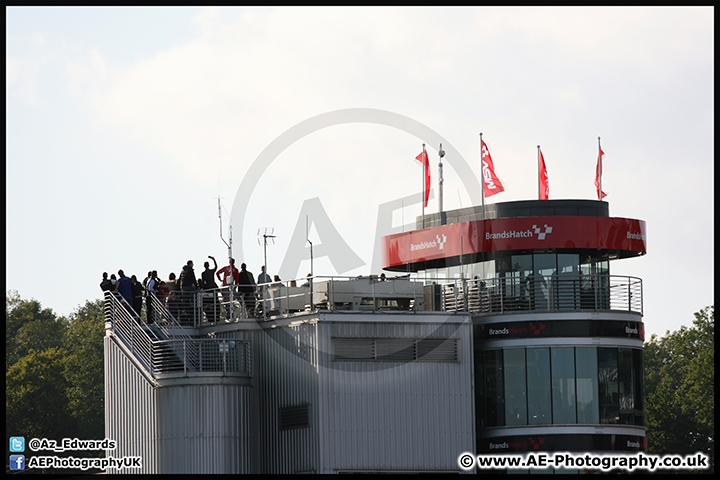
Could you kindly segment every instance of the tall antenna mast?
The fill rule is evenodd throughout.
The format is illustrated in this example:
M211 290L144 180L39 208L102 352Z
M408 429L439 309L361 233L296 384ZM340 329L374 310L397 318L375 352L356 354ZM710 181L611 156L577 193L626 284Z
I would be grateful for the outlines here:
M274 231L274 227L268 227L259 229L257 234L258 238L258 242L260 242L260 236L263 240L264 260L265 272L268 273L267 258L267 251L268 239L271 245L274 244L274 240L275 236L273 235Z
M234 320L234 281L235 277L232 269L236 267L231 263L232 255L232 228L231 224L228 228L229 232L229 241L225 241L223 237L222 225L222 221L220 196L218 194L218 211L220 226L220 237L224 244L225 243L228 248L228 264L231 265L231 270L230 274L231 278L231 285L229 288L229 304L230 318Z
M308 217L306 214L306 240L310 245L310 265L311 269L309 282L310 290L310 306L311 312L314 308L313 303L313 279L314 275L313 262L313 247L312 243L309 239Z

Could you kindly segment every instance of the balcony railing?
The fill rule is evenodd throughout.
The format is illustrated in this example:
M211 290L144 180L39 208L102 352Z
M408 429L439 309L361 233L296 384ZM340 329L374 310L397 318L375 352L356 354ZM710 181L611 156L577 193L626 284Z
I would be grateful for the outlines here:
M576 276L570 275L553 275L545 276L537 275L527 277L506 277L486 279L455 279L437 286L442 299L443 310L454 312L469 312L479 314L500 314L524 311L608 311L627 312L643 315L642 286L642 279L625 276L599 275Z
M615 311L643 315L642 280L635 277L603 275L538 275L525 277L509 276L485 279L429 279L407 275L384 279L375 275L354 277L318 277L256 285L252 292L243 293L237 287L231 292L230 287L192 292L178 292L166 302L167 310L161 302L153 303L153 315L159 326L170 325L174 332L182 331L182 326L197 327L238 321L244 319L265 319L277 316L285 317L316 310L335 311L429 311L468 312L476 314L500 314L527 311Z
M104 309L105 321L109 323L113 333L129 354L133 356L146 372L156 379L160 376L186 376L192 372L212 372L244 376L251 375L251 345L249 340L228 338L191 338L157 298L151 299L151 324L145 324L122 296L114 292L106 292Z

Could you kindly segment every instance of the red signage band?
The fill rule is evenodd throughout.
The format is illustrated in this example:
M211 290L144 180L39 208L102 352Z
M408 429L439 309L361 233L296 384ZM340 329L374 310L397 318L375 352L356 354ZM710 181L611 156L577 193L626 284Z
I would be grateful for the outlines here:
M580 216L549 216L545 217L523 217L480 220L434 227L382 237L382 257L384 269L395 269L422 262L445 259L478 253L517 250L578 249L598 249L616 251L623 257L645 254L647 238L645 222L641 220L612 217Z

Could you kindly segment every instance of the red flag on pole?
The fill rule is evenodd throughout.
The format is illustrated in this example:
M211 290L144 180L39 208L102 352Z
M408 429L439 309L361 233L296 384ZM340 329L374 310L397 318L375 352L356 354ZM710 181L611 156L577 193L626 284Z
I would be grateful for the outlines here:
M607 196L603 190L601 193L601 187L602 165L602 158L604 153L600 147L597 163L596 170L596 177L595 182L596 192L599 200Z
M549 182L546 165L544 159L543 155L539 146L538 145L539 159L539 200L547 200L549 197Z
M492 159L486 144L483 140L482 142L482 155L483 177L483 186L484 196L488 197L504 191L504 188L501 182L494 172L494 167Z
M429 194L431 185L431 178L429 162L428 156L426 150L424 150L415 158L423 164L424 170L425 179L424 194L424 206L428 205Z

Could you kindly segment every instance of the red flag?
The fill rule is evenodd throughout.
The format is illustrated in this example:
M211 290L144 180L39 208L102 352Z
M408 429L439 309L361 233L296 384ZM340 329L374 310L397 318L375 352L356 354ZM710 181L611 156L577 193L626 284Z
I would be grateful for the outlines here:
M602 158L604 153L600 147L600 152L597 163L596 168L596 178L594 183L596 188L596 192L599 200L607 196L603 190L602 195L601 198L600 183L600 178L602 174Z
M424 192L425 196L424 207L428 205L429 194L431 185L431 178L429 161L426 150L423 150L415 159L423 163L425 175L425 183Z
M482 156L483 178L484 197L488 197L504 191L504 187L494 172L494 167L491 156L487 147L486 143L482 140Z
M549 182L546 165L544 159L543 155L540 148L538 148L539 156L539 200L547 200L549 197Z

